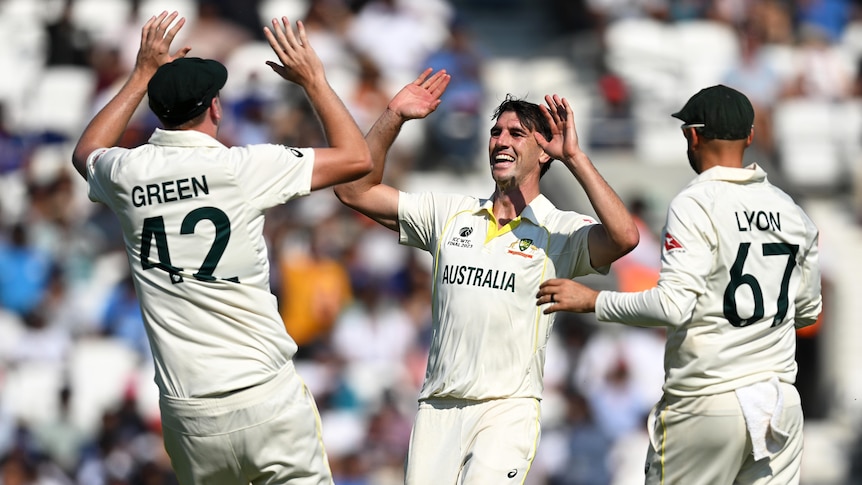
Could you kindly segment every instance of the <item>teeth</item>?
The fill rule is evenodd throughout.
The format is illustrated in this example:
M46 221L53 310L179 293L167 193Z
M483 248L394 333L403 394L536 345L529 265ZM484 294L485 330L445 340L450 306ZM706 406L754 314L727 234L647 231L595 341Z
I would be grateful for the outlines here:
M508 155L500 154L495 157L495 161L508 162L512 162L514 161L514 157Z

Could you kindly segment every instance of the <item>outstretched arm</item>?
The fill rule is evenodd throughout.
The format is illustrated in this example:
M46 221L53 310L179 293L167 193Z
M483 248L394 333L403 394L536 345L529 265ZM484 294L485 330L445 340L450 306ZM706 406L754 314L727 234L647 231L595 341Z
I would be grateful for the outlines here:
M294 31L287 17L282 17L280 22L276 19L272 19L272 28L264 27L264 33L281 64L269 61L267 63L274 71L285 79L300 85L304 90L321 123L330 148L316 148L311 187L314 190L354 180L369 173L372 167L368 147L360 130L344 104L331 87L326 78L323 64L309 43L303 23L299 20L296 24L297 32Z
M450 80L450 76L442 70L430 75L433 69L427 68L417 79L400 90L389 103L386 109L369 131L366 138L375 167L370 174L356 181L335 187L335 193L341 202L392 230L398 230L398 189L382 184L386 156L405 122L411 119L425 118L440 105L440 99Z
M573 111L567 100L556 95L546 95L545 99L547 106L540 106L552 129L552 140L547 140L537 131L536 140L549 156L559 160L568 168L582 186L594 209L601 223L590 230L589 239L589 249L592 267L598 268L613 262L632 250L639 243L639 233L634 220L622 201L597 170L589 158L580 148L574 121Z
M190 51L190 47L184 47L173 55L169 55L170 45L177 33L184 24L186 19L181 18L171 27L178 15L177 11L169 14L165 11L159 15L151 17L142 28L141 43L134 68L128 79L117 94L102 108L84 130L73 152L73 166L86 180L87 176L86 161L90 154L98 148L114 146L119 140L126 128L132 116L147 92L147 84L159 67L164 64L185 56Z

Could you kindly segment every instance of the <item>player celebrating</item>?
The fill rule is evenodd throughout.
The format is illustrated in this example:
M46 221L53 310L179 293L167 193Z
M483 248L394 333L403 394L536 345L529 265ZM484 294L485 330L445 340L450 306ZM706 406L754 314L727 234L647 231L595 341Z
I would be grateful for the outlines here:
M651 440L646 463L646 483L789 485L800 482L803 414L796 388L795 329L815 323L821 310L821 299L817 227L789 196L767 181L766 174L756 163L743 168L743 153L753 140L754 110L744 94L720 84L697 92L674 117L681 119L690 163L698 176L671 201L664 230L660 279L655 288L634 293L596 291L570 280L553 279L541 285L537 305L552 304L543 311L596 312L599 320L639 326L667 326L664 396L654 409L648 426Z
M367 174L372 168L369 150L354 120L328 84L321 62L310 45L301 21L296 34L285 17L264 32L280 63L267 62L278 75L303 87L318 114L332 148L289 148L278 144L226 148L216 138L223 112L218 93L227 80L227 69L217 61L186 57L188 46L170 56L170 44L185 21L165 12L145 23L135 66L123 88L93 119L80 138L73 155L74 167L87 179L90 198L111 207L121 221L128 258L155 361L165 445L180 484L333 484L322 442L315 403L292 365L296 344L286 333L270 288L267 250L263 234L264 210L315 190ZM114 147L144 95L166 129L156 129L146 145L132 149Z
M547 107L508 97L496 110L488 144L490 168L496 187L489 199L442 193L406 193L381 183L386 155L405 121L427 116L436 108L449 79L443 70L430 76L430 68L396 94L366 136L375 166L370 176L334 188L340 201L399 233L401 243L429 251L433 257L433 332L428 363L409 447L406 469L406 485L523 483L536 452L540 434L540 409L545 351L553 320L534 306L534 296L541 281L550 276L572 277L589 273L607 273L610 264L636 246L639 237L633 218L578 145L572 110L565 98L546 96ZM585 190L602 224L589 217L557 209L539 191L539 181L554 159L560 159Z

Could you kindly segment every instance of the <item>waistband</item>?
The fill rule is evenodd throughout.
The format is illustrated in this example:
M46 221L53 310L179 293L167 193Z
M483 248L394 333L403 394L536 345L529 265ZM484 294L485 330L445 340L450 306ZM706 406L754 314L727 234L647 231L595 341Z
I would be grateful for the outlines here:
M285 405L293 401L297 390L305 387L295 370L293 362L288 362L269 380L255 386L222 396L202 398L181 398L161 396L159 402L163 425L175 430L187 432L207 432L200 428L208 428L215 425L215 418L235 415L237 411L244 410L252 411L259 410L264 414L256 413L262 418L273 405ZM234 425L241 425L238 421Z

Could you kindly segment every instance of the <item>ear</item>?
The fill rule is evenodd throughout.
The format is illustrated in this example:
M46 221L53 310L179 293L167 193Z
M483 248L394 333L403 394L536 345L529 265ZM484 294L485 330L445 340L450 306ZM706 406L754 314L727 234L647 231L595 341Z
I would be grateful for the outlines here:
M549 162L553 160L545 151L542 151L539 157L539 161L540 165L542 165Z
M219 96L215 96L212 100L209 108L210 112L210 116L213 122L217 125L220 120L221 120L222 116L222 109Z
M754 129L753 126L746 140L746 145L745 143L746 148L752 144L754 135Z

